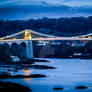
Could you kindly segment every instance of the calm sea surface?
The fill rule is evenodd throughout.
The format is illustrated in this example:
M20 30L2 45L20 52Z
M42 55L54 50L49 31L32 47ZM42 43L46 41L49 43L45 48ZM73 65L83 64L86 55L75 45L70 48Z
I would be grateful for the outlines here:
M92 60L76 59L45 59L50 61L52 62L38 63L35 64L42 65L46 65L56 67L56 69L35 69L19 70L19 71L14 73L13 75L17 75L21 74L25 75L34 74L43 74L49 77L43 78L33 78L17 79L6 79L3 81L9 81L21 84L29 87L32 88L32 92L92 92ZM80 85L87 86L88 86L88 89L80 90L74 88L77 86L82 86ZM65 89L57 91L53 90L54 86L55 87L62 87Z

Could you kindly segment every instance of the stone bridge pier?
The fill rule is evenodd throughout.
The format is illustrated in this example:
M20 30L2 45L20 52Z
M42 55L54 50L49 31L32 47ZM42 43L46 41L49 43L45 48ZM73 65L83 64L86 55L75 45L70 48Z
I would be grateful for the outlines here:
M27 47L26 52L27 59L33 59L34 58L33 53L33 45L31 40L28 40L26 44Z
M18 47L19 48L20 46L20 49L16 49L20 51L17 51L15 49L14 53L20 52L19 53L21 54L19 55L24 54L27 60L28 59L33 59L34 58L33 51L33 47L32 40L12 40L6 41L2 40L4 41L0 42L0 44L5 44L9 45L9 48ZM25 50L24 52L22 51Z

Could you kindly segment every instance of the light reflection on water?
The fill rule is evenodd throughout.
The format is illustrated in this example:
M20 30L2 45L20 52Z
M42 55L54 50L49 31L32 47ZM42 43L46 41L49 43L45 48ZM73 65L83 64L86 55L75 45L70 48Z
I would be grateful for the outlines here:
M32 80L32 78L24 78L25 82L26 80L29 81L27 80Z
M17 79L8 79L8 81L10 81L22 84L23 85L25 85L31 88L32 88L33 91L31 92L57 92L53 90L53 87L58 86L64 87L64 91L63 89L62 92L92 92L92 87L91 88L92 84L92 60L88 60L76 59L47 59L51 61L52 62L37 63L35 64L44 65L52 66L56 67L56 69L52 69L42 70L32 69L20 70L17 72L13 74L16 75L20 74L24 75L37 74L42 74L50 77L42 78L33 78ZM86 90L76 90L73 88L80 85L90 86L88 87L90 88ZM7 82L7 79L6 80Z
M31 75L32 71L33 70L28 69L30 70L22 70L24 71L24 75L29 76L27 75ZM27 80L28 81L33 79L31 78L24 78L25 82Z
M24 75L28 75L27 76L31 74L32 71L30 70L22 70L24 71Z

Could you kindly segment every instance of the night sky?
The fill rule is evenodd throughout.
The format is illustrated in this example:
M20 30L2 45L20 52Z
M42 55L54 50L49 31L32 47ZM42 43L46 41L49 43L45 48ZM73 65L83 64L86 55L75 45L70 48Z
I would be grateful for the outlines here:
M24 19L35 18L50 17L54 17L52 18L59 17L65 17L80 16L91 16L92 14L92 0L0 0L0 19Z

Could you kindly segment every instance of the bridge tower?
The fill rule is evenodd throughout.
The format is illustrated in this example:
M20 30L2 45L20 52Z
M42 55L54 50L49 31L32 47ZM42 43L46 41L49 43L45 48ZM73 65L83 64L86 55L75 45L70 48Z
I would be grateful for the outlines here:
M27 59L33 59L34 58L33 54L33 50L32 39L31 41L32 38L31 33L27 30L25 30L25 33L24 38L27 42L27 46L26 53Z
M27 59L33 59L34 58L33 53L33 48L32 41L30 40L27 41L27 46L26 53Z

